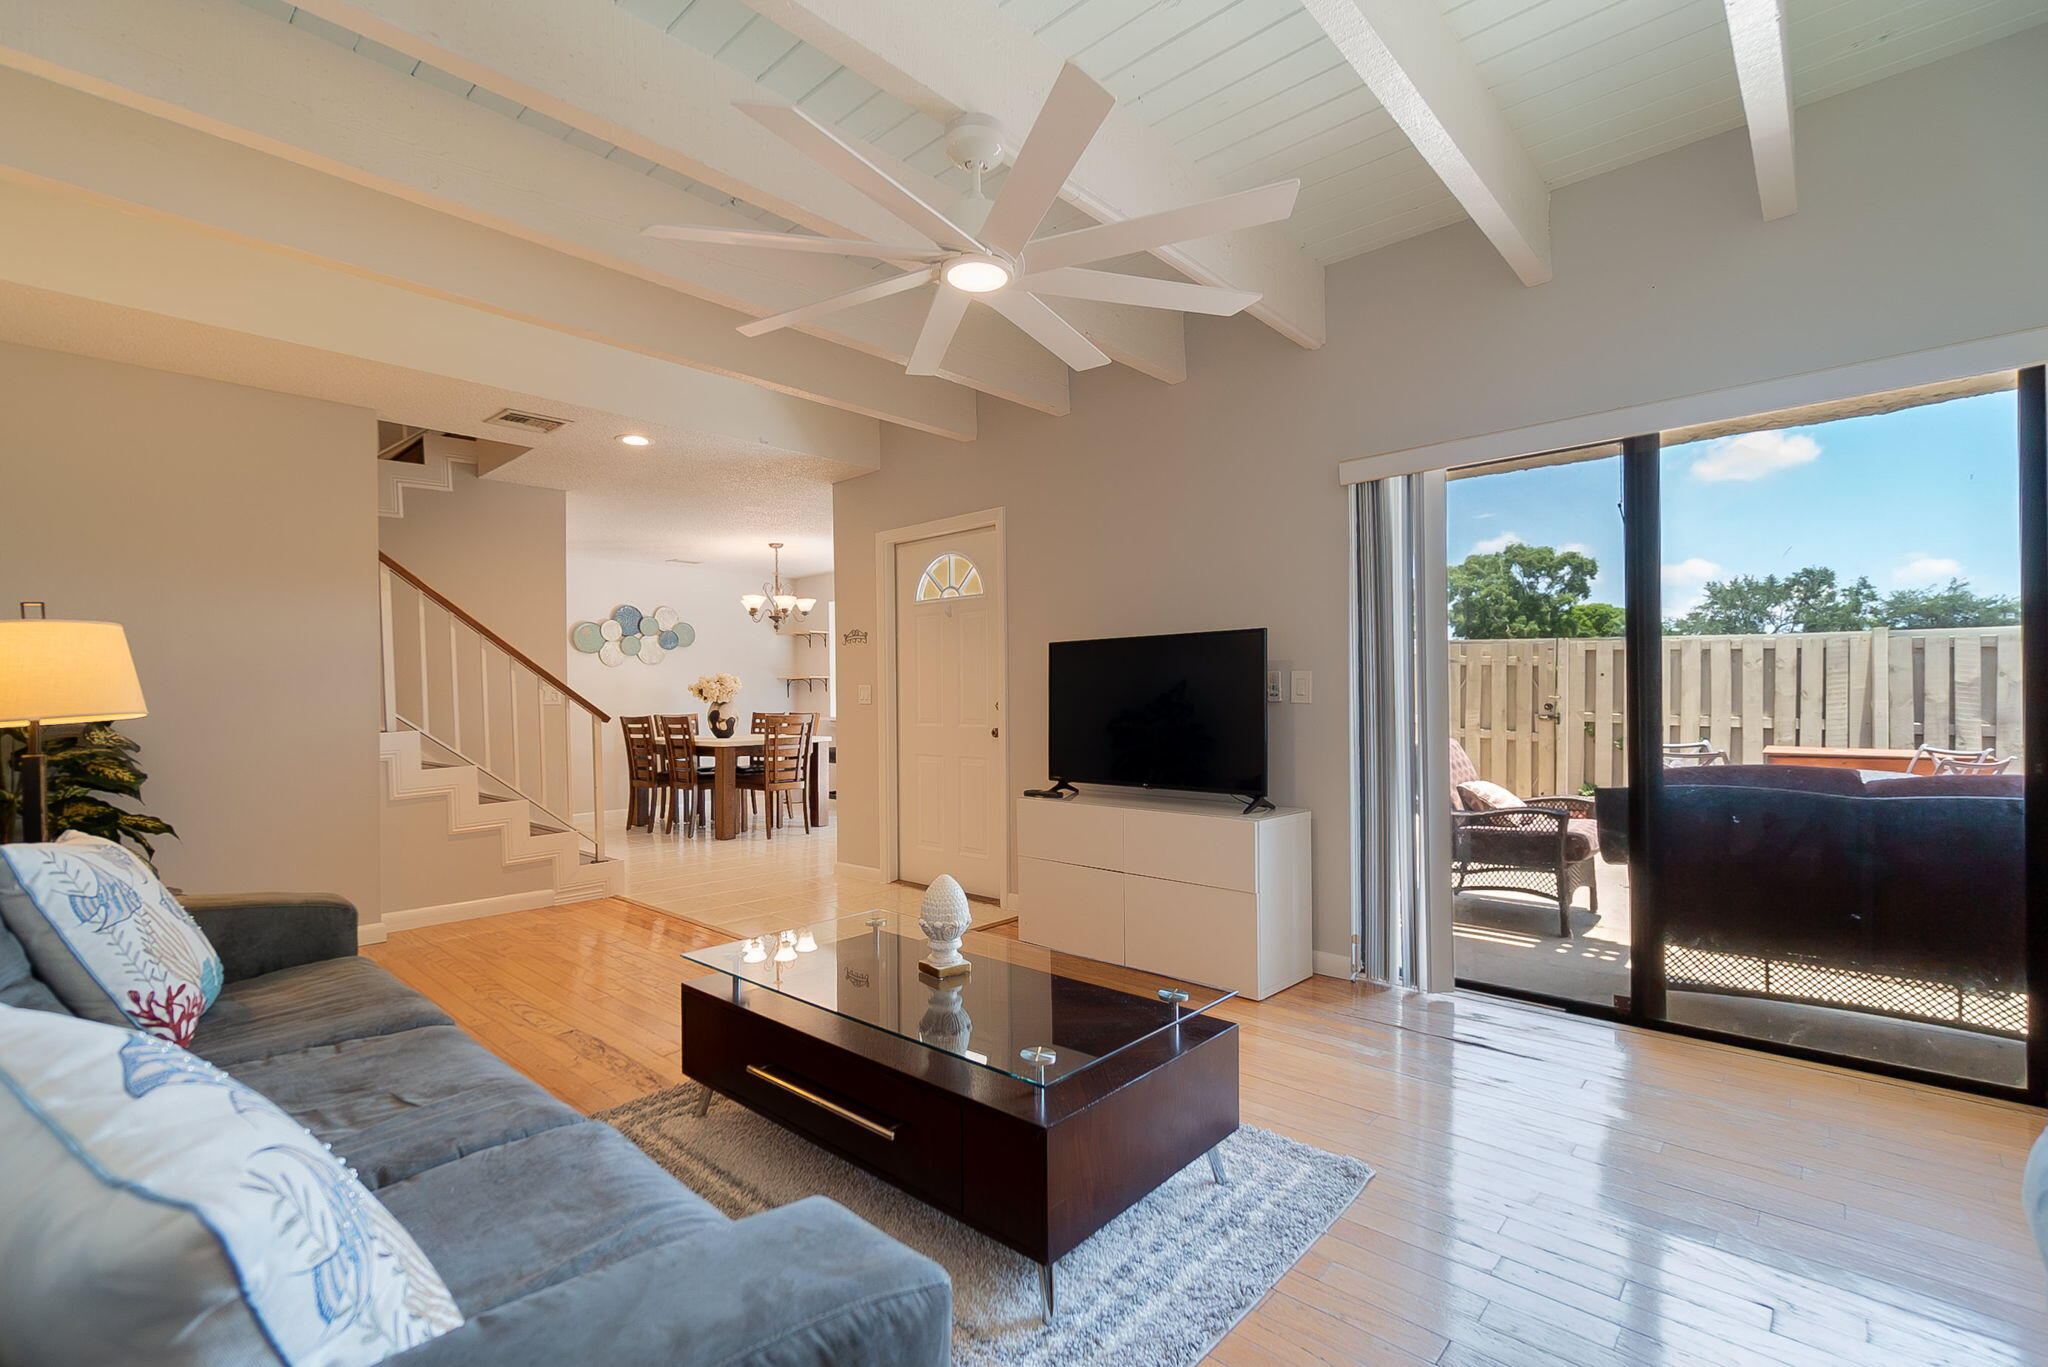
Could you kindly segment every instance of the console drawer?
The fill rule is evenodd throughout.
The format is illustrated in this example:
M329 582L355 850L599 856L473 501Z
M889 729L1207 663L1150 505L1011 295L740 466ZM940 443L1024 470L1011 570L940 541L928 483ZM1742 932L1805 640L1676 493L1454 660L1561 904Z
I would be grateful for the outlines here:
M683 1065L685 1073L824 1146L867 1165L935 1206L958 1211L962 1198L962 1120L958 1103L893 1071L829 1043L699 992L684 992Z

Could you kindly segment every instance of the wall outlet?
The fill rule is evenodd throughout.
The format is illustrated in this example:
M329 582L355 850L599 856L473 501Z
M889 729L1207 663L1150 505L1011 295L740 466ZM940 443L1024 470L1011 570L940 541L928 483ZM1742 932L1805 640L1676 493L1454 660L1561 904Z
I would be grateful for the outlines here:
M863 683L857 686L857 701L861 704L872 704L872 684Z
M1272 703L1279 703L1285 701L1282 679L1282 671L1275 669L1268 669L1266 676L1265 701Z
M1312 702L1312 671L1304 670L1294 670L1291 676L1291 702L1304 704Z

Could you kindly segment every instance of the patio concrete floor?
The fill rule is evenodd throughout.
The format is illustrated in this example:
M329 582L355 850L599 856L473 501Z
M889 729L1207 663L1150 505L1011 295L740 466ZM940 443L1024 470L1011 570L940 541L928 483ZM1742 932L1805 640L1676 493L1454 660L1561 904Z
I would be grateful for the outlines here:
M1476 985L1497 985L1610 1008L1629 992L1632 947L1631 904L1627 867L1596 861L1599 912L1590 910L1587 890L1580 891L1570 914L1572 936L1557 937L1555 901L1535 895L1492 892L1459 892L1454 901L1454 931L1458 978ZM1680 1023L1862 1059L2015 1086L2024 1076L2023 1041L1847 1010L1694 991L1672 991L1667 998L1671 1019Z

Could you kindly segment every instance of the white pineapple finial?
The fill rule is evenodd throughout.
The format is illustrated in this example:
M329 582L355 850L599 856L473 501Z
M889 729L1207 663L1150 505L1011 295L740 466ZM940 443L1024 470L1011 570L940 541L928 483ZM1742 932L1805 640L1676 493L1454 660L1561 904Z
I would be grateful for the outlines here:
M959 952L962 938L973 922L967 896L951 875L940 874L929 886L921 902L919 927L926 937L931 952L919 962L919 967L940 977L967 972L972 966Z

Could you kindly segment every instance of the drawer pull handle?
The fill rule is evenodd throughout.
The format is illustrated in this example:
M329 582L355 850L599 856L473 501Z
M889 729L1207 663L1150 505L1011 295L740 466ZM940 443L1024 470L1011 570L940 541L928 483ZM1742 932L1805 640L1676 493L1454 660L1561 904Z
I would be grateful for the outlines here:
M884 1139L894 1141L898 1127L876 1122L758 1066L749 1064L744 1070L749 1074Z

